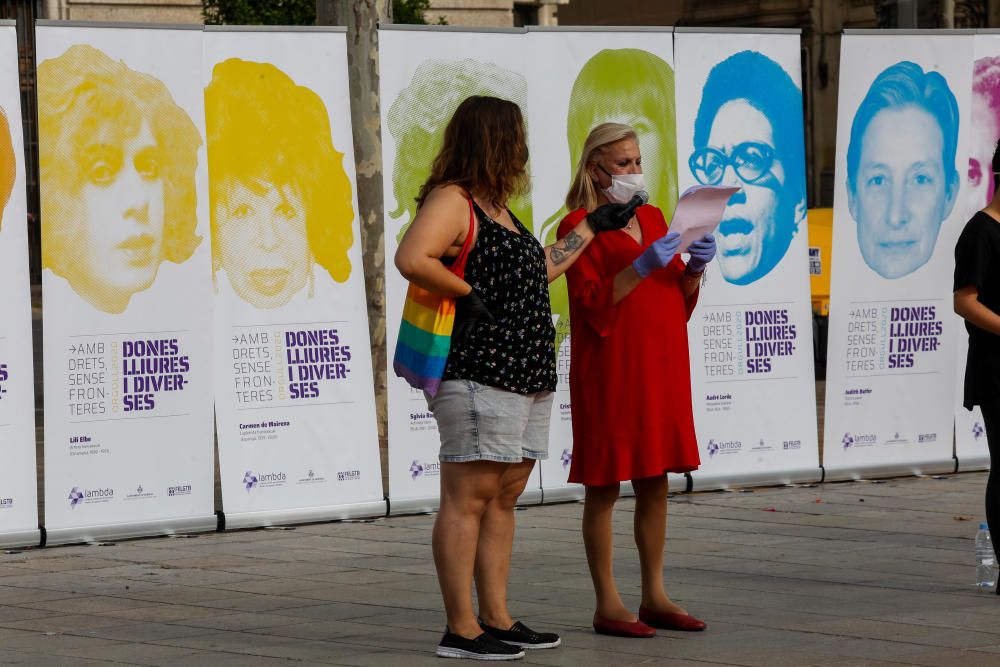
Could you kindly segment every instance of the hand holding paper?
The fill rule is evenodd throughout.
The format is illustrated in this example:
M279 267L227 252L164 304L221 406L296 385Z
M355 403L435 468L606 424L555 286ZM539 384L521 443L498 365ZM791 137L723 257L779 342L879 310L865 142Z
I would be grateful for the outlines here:
M731 196L741 189L736 186L720 186L696 185L686 190L682 195L675 210L668 230L680 234L681 242L679 252L688 252L691 244L714 232L720 223L727 203Z

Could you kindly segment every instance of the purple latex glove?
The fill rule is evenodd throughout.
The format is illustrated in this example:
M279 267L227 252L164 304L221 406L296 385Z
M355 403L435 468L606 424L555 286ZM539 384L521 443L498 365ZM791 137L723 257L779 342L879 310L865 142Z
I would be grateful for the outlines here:
M638 257L633 262L633 266L640 278L645 278L655 270L667 266L675 255L680 245L681 240L679 233L672 232L656 240Z
M698 240L691 243L688 248L691 257L686 267L693 273L698 273L702 272L707 264L715 257L717 248L715 239L713 234L707 234Z

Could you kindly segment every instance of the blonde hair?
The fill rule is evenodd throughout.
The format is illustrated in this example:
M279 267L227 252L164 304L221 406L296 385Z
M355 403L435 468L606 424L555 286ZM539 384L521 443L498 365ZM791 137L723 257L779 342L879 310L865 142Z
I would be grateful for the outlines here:
M329 114L324 102L313 90L297 84L275 65L231 58L214 66L212 80L205 90L205 100L210 198L216 203L226 201L229 186L234 182L249 184L262 181L278 187L290 187L303 198L306 211L306 235L314 259L336 282L345 282L351 275L349 252L354 243L353 230L354 214L351 184L344 165L344 155L333 146ZM214 205L211 210L214 268L222 268L218 234L220 222Z
M575 175L565 200L566 208L570 211L582 208L589 212L597 207L598 199L598 194L588 171L588 165L602 156L607 146L624 140L631 139L638 142L638 136L636 130L629 125L617 123L603 123L593 128L588 135L584 143L578 163L575 170Z

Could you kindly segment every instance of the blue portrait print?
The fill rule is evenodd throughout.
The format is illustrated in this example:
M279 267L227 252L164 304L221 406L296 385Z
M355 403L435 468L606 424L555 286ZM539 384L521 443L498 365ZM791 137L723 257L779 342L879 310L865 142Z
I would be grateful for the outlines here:
M847 156L847 189L850 214L855 219L859 250L867 266L885 279L896 279L909 275L927 263L933 253L941 225L951 212L961 185L955 164L959 117L957 102L943 76L936 72L926 72L914 62L902 61L887 68L877 76L858 108L853 119Z
M768 274L782 260L806 214L806 191L802 95L800 89L781 65L759 52L747 50L736 53L713 67L705 82L694 125L694 150L687 162L692 174L700 184L738 186L743 188L729 200L717 234L719 268L726 281L739 285L751 284Z

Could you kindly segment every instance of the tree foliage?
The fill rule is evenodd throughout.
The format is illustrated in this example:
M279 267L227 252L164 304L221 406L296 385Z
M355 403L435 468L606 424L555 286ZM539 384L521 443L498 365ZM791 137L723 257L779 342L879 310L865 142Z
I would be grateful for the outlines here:
M400 24L419 24L424 25L428 23L426 19L426 13L430 7L430 0L393 0L393 23ZM437 24L441 25L445 24L444 17L438 17Z
M204 20L206 24L255 25L313 25L315 21L315 0L202 0Z

